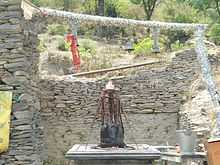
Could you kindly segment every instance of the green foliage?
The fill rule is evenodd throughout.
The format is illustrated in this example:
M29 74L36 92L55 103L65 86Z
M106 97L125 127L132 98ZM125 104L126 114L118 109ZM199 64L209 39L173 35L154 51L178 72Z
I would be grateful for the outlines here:
M210 8L206 10L206 16L207 14L206 19L207 19L209 20L205 22L212 24L220 21L219 15L217 13L215 9L211 8Z
M91 70L99 69L104 68L111 67L111 63L108 57L104 54L98 54L97 51L97 42L89 39L83 39L79 40L79 47L80 55L82 59L83 63L85 63L86 64L82 65L82 70L88 71Z
M187 46L183 43L181 43L178 39L177 41L171 44L171 50L174 51L180 50L185 48Z
M118 16L132 19L143 19L145 15L144 11L140 5L136 5L131 3L130 0L118 0L116 7L118 15Z
M141 4L142 2L142 0L130 0L132 3L137 4Z
M213 42L216 42L214 43L220 45L220 24L218 23L217 23L213 25L210 29L208 34L210 38Z
M105 14L106 16L117 17L118 14L117 7L118 0L109 0L105 1Z
M95 14L96 13L97 1L95 0L85 0L83 4L82 5L82 11L87 14Z
M160 2L160 0L129 0L134 4L139 5L143 7L145 13L145 17L147 20L151 20L151 18L153 15L154 11Z
M37 49L39 50L37 51L44 52L47 48L43 40L40 40L40 42Z
M150 55L152 50L153 42L151 38L146 38L144 39L138 43L134 46L134 53L139 56L140 55Z
M96 58L95 54L96 52L96 42L89 39L83 39L79 40L79 46L80 44L79 49L80 55L82 59L86 64L84 68L82 69L87 70L91 70L94 65Z
M218 0L176 0L180 2L185 2L189 4L196 9L198 9L198 10L203 12L204 13L204 17L209 17L211 18L213 19L213 21L219 20L220 12L220 1ZM211 16L211 17L210 17L210 13L208 12L212 11ZM217 17L216 17L217 14L219 16ZM216 16L214 17L212 17L214 15Z
M48 25L48 33L51 35L59 35L63 36L68 30L68 27L64 25L58 24L51 24L53 25Z
M91 54L95 54L96 52L96 42L92 40L88 39L81 39L79 42L79 46L80 44L79 48L80 52L83 56L86 55Z
M177 2L173 0L172 0L168 2L161 8L161 16L164 21L172 22L187 23L198 23L200 19L198 10L195 9L188 4L184 2L180 3Z
M162 21L170 22L189 23L197 23L201 21L201 16L198 10L189 5L188 3L184 2L176 2L175 0L171 0L169 1L168 1L162 5L161 4L160 10L161 11L157 12L157 17L160 17ZM170 30L168 31L162 31L161 33L165 36L164 38L165 42L164 42L166 51L167 50L172 50L172 48L177 49L174 47L178 46L182 46L178 44L184 44L192 35L192 33L186 32L179 30Z
M181 3L182 1L184 3L185 2L189 4L195 8L201 10L205 10L209 8L211 6L212 0L176 0Z
M63 39L59 39L58 44L58 49L62 51L69 51L70 47L70 43L66 41Z
M34 5L39 6L40 6L40 0L33 0L31 1Z

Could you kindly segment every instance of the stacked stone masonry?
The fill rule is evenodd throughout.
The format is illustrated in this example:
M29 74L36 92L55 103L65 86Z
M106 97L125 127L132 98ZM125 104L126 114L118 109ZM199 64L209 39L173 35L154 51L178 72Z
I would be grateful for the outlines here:
M39 165L42 163L40 155L42 132L39 122L40 118L39 117L40 103L36 92L36 82L34 77L36 69L35 52L30 48L31 44L25 45L25 41L30 34L24 35L25 32L22 26L24 22L23 17L23 12L21 8L21 0L1 0L0 3L0 91L13 91L13 105L11 117L10 145L7 153L0 154L0 165L27 165L34 164Z

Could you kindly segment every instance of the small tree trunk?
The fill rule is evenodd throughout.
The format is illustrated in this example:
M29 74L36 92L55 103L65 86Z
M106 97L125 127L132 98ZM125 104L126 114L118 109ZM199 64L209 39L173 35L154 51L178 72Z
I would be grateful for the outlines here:
M151 18L153 14L155 8L158 1L159 0L142 0L143 6L144 6L144 10L146 15L146 19L149 20L151 20Z
M70 4L70 0L64 0L64 11L68 11L69 9Z
M99 16L104 16L105 8L105 1L103 0L98 0L97 13ZM101 26L97 28L97 34L99 37L103 37L104 32L104 28L105 27Z
M98 0L98 5L97 9L98 13L96 13L100 16L104 16L104 9L105 5L104 4L104 0Z
M219 0L215 0L216 6L216 10L219 16L220 16L220 6L219 2L220 2Z

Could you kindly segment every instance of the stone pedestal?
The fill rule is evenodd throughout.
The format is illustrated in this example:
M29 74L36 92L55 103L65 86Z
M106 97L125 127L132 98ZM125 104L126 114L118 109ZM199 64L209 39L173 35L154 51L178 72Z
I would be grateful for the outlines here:
M153 44L152 51L154 53L160 53L159 39L160 29L158 27L154 27L151 29L152 33Z
M160 152L157 150L149 146L144 144L134 145L127 145L131 147L125 148L97 148L95 144L93 145L89 144L89 145L76 144L67 152L66 157L67 159L74 160L75 165L152 165L154 161L160 159Z

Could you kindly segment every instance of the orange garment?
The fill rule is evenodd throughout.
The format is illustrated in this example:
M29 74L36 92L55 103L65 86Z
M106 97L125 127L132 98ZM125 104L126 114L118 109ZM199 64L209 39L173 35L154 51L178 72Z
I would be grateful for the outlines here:
M81 62L78 48L77 40L76 36L72 35L74 34L69 33L66 38L67 41L70 42L71 46L70 44L72 55L72 60L74 68L76 71L77 72L81 71L80 70L80 66Z

